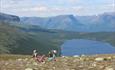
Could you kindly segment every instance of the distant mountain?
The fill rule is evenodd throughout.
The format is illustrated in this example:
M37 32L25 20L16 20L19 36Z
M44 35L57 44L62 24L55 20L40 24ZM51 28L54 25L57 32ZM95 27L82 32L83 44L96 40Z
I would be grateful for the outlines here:
M25 24L38 25L44 26L42 25L48 22L48 18L35 17L20 17L21 23Z
M115 27L115 16L115 12L113 13L105 13L101 15L99 15L97 19L97 23L108 25L114 24L114 25L111 25Z
M1 13L0 14L0 22L4 21L5 22L20 22L20 18L18 16L12 15Z
M73 15L61 15L59 16L51 17L47 18L33 17L23 17L21 18L21 22L27 24L38 25L44 28L51 29L58 29L71 31L75 31L79 29L80 28L81 29L83 25L80 23L79 22Z
M106 13L95 16L96 15L92 16L76 16L76 17L79 21L81 23L85 25L86 25L87 29L85 30L89 30L87 31L92 30L92 32L95 31L115 31L115 12L111 12L113 13Z
M94 32L107 31L105 32L111 31L115 31L115 13L113 12L111 13L106 13L95 16L96 15L92 16L79 16L67 15L63 15L52 17L47 18L33 17L21 17L21 22L26 24L37 25L38 25L44 28L49 29L57 29L71 31L86 32Z

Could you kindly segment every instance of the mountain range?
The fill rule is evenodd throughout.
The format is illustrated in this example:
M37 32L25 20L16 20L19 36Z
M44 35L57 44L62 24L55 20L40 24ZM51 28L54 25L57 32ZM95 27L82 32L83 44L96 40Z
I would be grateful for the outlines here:
M35 25L39 25L41 27L48 29L56 29L70 31L85 32L99 32L103 31L108 32L115 31L115 12L109 12L111 13L106 13L98 15L88 16L80 16L66 15L62 15L51 17L45 17L47 18L39 17L20 17L21 23L26 24Z
M47 54L50 50L54 49L58 50L58 55L61 55L61 47L60 47L66 40L75 39L84 39L100 41L109 43L114 46L115 46L115 32L83 32L74 32L73 30L71 31L65 31L66 28L71 28L68 26L79 25L74 27L77 27L86 26L86 24L81 23L79 19L77 19L72 15L64 15L58 16L54 18L53 17L49 17L52 19L49 24L53 24L55 18L55 24L57 24L59 22L62 24L61 21L65 22L66 27L65 28L61 30L61 29L56 30L54 27L54 29L44 28L36 23L35 25L33 21L30 23L32 24L28 23L21 23L21 22L18 16L5 14L2 14L2 16L0 16L0 54L5 54L3 53L12 54L32 54L32 50L35 49L37 49L40 55L41 54ZM48 21L48 18L39 18L40 23L41 22L44 21L43 26L45 26L47 21ZM60 17L59 21L58 22L56 18L59 17ZM36 21L38 19L37 17ZM75 23L76 21L78 23ZM49 26L51 25L46 25ZM18 21L17 19L18 17ZM75 22L73 22L74 20ZM68 23L72 23L70 24ZM89 24L91 24L90 22ZM94 24L93 22L92 24Z

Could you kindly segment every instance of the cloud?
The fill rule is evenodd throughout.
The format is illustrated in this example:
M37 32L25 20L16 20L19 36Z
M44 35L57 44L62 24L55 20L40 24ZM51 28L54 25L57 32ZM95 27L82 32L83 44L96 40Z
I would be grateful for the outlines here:
M79 6L71 7L67 8L69 7L61 7L55 6L57 7L50 6L49 8L49 6L37 4L38 5L29 5L27 4L23 5L17 4L13 4L11 5L7 4L2 6L2 10L9 10L9 9L13 11L17 11L18 13L18 11L23 12L31 11L44 12L68 12L77 11L81 9L83 8Z
M108 3L107 0L98 1L96 0L96 2L91 0L85 0L87 1L81 0L1 0L1 11L4 12L9 13L13 14L12 13L20 16L24 15L26 16L31 15L29 16L33 15L37 16L38 15L47 15L45 16L49 15L66 14L76 14L83 15L96 14L101 12L112 11L115 9L113 6L115 6L115 5L111 4L112 2L112 0L110 0Z
M79 0L67 0L71 3L75 3L80 1Z
M76 12L81 10L83 8L81 7L72 7L68 8L60 7L61 8L57 7L53 7L41 6L36 6L38 7L34 6L36 7L33 7L29 8L31 7L26 8L22 8L16 11L26 11L24 12L28 11L26 12L31 11L35 11L41 13L45 13L49 12L53 13L53 12L57 13L66 12Z
M7 3L12 5L13 4L17 4L21 2L26 1L27 0L1 0L2 3Z

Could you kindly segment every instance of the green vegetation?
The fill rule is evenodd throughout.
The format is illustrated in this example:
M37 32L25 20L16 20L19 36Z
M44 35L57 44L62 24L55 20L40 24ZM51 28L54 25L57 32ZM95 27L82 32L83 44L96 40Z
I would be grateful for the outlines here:
M6 23L1 22L3 23L0 23L0 53L2 54L6 53L9 54L7 53L11 54L9 53L14 54L32 54L32 50L35 49L37 49L40 55L41 54L47 54L49 50L54 49L58 50L59 48L60 47L55 47L51 45L50 41L48 39L42 38L42 35L39 37L38 38L36 37L35 36L32 32L32 34L28 32L24 32L24 31L20 29L22 28L12 25L10 25Z
M39 54L47 54L50 50L54 49L58 50L59 54L57 55L60 55L61 48L60 47L64 42L65 40L76 39L84 39L95 40L109 43L114 46L115 46L115 32L101 32L89 33L77 32L73 32L57 30L53 30L43 29L38 26L27 25L15 24L17 25L12 24L14 25L10 25L6 23L1 22L3 23L0 23L0 52L1 54L5 53L18 54L32 54L32 50L35 49L37 49Z

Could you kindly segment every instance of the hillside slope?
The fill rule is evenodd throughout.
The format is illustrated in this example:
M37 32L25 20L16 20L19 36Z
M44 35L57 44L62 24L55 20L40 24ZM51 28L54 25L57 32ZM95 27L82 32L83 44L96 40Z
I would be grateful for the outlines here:
M101 32L89 33L75 32L71 32L55 30L49 30L45 29L35 26L22 25L18 25L12 26L14 25L1 24L0 27L0 40L1 42L0 47L1 51L0 52L3 53L24 54L31 54L33 49L37 49L40 54L46 54L52 49L56 49L60 53L61 50L60 47L64 42L64 41L72 39L86 39L100 41L109 43L114 46L115 46L115 32Z
M54 49L58 49L57 47L49 46L47 42L46 44L45 41L46 40L39 38L36 39L34 36L34 35L28 33L21 30L19 30L21 29L15 26L11 25L10 25L6 23L0 23L0 54L8 53L13 54L32 54L32 50L35 49L36 49L40 52L38 53L47 54L49 50Z

